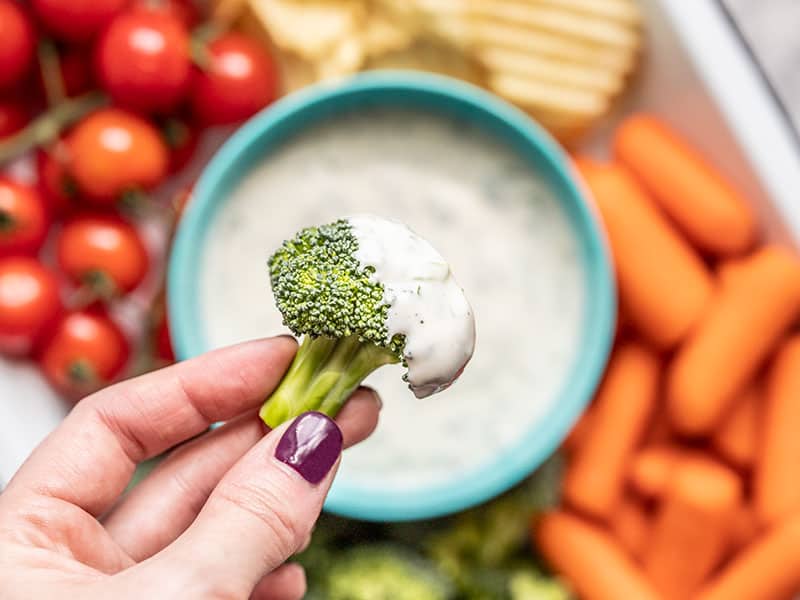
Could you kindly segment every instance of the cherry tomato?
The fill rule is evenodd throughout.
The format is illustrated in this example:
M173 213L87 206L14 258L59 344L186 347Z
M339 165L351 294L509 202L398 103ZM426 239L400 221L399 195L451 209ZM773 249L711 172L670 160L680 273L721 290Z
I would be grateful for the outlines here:
M25 355L31 353L41 337L58 316L62 309L56 276L35 259L28 257L10 257L0 260L0 351L11 355Z
M147 272L149 262L147 252L136 230L128 223L118 217L109 215L89 215L77 217L67 222L61 231L57 240L57 258L59 266L75 283L87 285L99 295L106 298L131 291L141 283Z
M12 98L4 98L0 100L0 139L12 135L25 127L29 120L29 112L27 107L23 101Z
M208 46L209 63L204 70L195 71L192 93L192 106L199 118L207 124L224 124L237 122L250 117L275 99L278 86L278 75L277 68L272 58L264 47L256 41L246 36L236 33L228 33L212 41Z
M44 26L58 38L70 42L85 42L90 40L106 26L116 14L121 13L131 0L31 0L34 11Z
M139 8L121 14L114 19L99 39L96 51L96 63L99 81L118 104L138 111L164 113L172 111L187 95L191 74L190 41L187 29L179 19L168 12Z
M147 120L120 109L108 108L95 112L77 125L68 138L70 158L70 172L79 190L85 193L88 199L99 205L114 205L125 193L147 190L161 182L167 173L169 161L168 151L158 131Z
M59 50L58 58L61 78L63 83L66 96L74 97L93 89L93 77L91 67L91 62L86 52L81 49L72 47L67 47ZM37 69L36 83L39 89L40 93L44 94L45 88L42 78L41 69Z
M169 117L160 122L160 129L167 145L170 151L170 164L169 169L171 173L177 172L187 165L193 157L199 142L199 135L197 127L187 120L180 117Z
M62 215L74 207L77 195L77 187L75 182L68 170L69 158L69 153L66 143L60 140L47 149L40 149L37 153L37 170L39 189L52 215Z
M55 388L71 398L76 399L93 392L111 382L120 375L130 355L129 345L124 335L117 325L104 313L96 310L81 310L67 313L56 325L44 343L40 357L40 362L46 376Z
M197 6L192 0L161 0L158 4L154 4L151 0L138 0L138 5L144 6L151 10L158 10L166 12L175 17L183 23L185 27L191 28L197 25L201 20L201 16Z
M0 0L0 88L8 87L19 82L30 68L34 54L35 44L35 37L33 27L30 20L18 3L12 0Z
M45 239L49 225L49 220L43 199L37 189L6 179L0 179L0 256L7 256L11 254L32 254L38 251Z

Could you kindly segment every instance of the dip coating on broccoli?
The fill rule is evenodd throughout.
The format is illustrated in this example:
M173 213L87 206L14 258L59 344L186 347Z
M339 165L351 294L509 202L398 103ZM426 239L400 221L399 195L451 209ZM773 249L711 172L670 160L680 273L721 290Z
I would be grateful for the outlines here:
M367 215L362 215L303 230L282 244L269 260L270 277L276 303L285 324L296 335L304 338L293 362L279 386L263 406L260 415L272 427L305 411L316 410L334 416L347 398L372 371L385 364L402 363L409 368L404 378L419 398L446 389L460 374L473 352L475 335L473 312L462 290L455 281L447 263L430 244L401 223Z

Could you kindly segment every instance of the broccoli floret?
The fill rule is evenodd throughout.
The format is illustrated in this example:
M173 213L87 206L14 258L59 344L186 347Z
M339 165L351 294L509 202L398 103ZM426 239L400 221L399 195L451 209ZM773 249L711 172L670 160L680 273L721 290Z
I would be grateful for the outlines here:
M470 600L503 599L510 597L509 582L512 571L517 572L516 558L522 555L529 556L530 523L533 516L555 504L563 467L561 458L557 455L543 465L536 473L512 490L484 505L459 514L453 518L451 526L430 536L427 542L427 553L437 566L457 583L463 595Z
M401 297L411 286L419 295L438 276L449 283L451 276L445 262L431 262L431 254L440 259L432 248L403 225L374 217L360 217L361 230L357 236L352 219L341 219L333 223L304 229L281 246L269 260L270 277L275 300L284 322L296 336L305 336L292 364L277 388L261 409L260 416L271 428L305 411L316 410L334 417L347 398L371 372L384 365L398 363L408 366L412 358L406 347L406 335L389 328L389 310L409 296ZM364 237L378 263L387 253L396 252L404 257L403 270L391 284L381 281L374 265L365 262L359 252ZM445 375L450 379L431 383L432 392L444 389L461 371L457 369ZM474 331L471 312L466 311L473 338L469 340L467 351L471 355ZM425 252L406 258L404 252L410 248L424 247ZM445 268L432 276L431 265L441 267L443 263ZM419 327L424 326L424 318L419 318Z
M511 574L508 584L508 591L510 600L572 600L574 597L568 587L558 579L545 575L531 567L517 570Z
M324 585L325 597L329 600L448 600L454 597L454 587L432 564L413 552L397 545L383 544L361 545L348 551L336 560L334 567L329 570Z
M432 558L456 576L459 567L477 565L488 568L493 568L503 565L527 545L530 535L530 522L534 515L555 505L558 499L557 491L563 469L563 461L559 455L554 455L531 476L513 489L486 504L464 512L456 516L451 527L432 536L429 541L429 547Z

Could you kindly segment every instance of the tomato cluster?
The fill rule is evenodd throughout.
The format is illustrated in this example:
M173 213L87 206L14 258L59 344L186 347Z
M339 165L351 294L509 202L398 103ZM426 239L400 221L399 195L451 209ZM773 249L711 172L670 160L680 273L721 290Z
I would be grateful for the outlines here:
M135 215L152 203L151 192L191 161L204 127L239 123L267 105L278 95L277 67L267 49L259 42L215 22L190 0L0 0L0 354L36 359L55 388L74 400L126 375L136 348L113 317L115 304L140 288L158 259L144 241ZM53 121L44 140L22 147L37 177L20 177L2 164L18 158L3 153L36 129L39 136L50 115L68 114L90 97L96 99L71 121ZM150 352L163 362L174 360L162 299L149 332ZM180 209L160 212L174 221Z

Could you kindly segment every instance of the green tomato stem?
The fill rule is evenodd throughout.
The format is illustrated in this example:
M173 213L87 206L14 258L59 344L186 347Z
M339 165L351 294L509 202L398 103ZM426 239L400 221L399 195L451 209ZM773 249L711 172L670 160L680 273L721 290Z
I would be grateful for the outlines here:
M21 131L0 142L0 166L35 148L48 144L55 140L65 128L97 109L107 104L108 100L104 94L97 92L91 92L73 99L67 99L55 106L33 121Z

